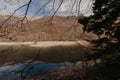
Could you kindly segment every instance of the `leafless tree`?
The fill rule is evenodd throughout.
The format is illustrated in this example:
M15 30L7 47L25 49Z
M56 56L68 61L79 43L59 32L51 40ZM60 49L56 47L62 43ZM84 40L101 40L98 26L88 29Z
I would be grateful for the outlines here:
M25 28L24 23L27 22L29 26L28 13L30 9L30 5L36 0L28 0L28 2L20 6L16 9L13 12L10 16L7 16L7 18L1 17L0 26L0 37L3 38L8 39L14 41L16 41L16 36L18 36L20 34L25 35L21 33L24 32ZM47 5L51 4L52 7L50 11L54 10L53 11L53 15L52 13L51 18L47 21L51 21L57 13L64 3L66 1L68 0L65 0L47 0L46 3L45 3L37 9L35 10L37 10L35 14L36 16L39 12L43 12L41 11L46 9L45 8L47 7ZM72 5L70 7L72 12L75 9L77 15L75 16L80 17L81 15L81 9L80 5L81 7L81 1L83 0L70 0L68 1L72 1L71 2ZM9 4L14 6L15 5L20 3L20 0L5 0L3 1ZM20 10L22 9L25 8L24 15L18 19L19 18L16 18L15 14ZM23 77L23 73L26 68L26 67L30 66L30 64L34 62L36 58L34 59L28 63L28 64L23 70L22 72L21 70L21 76L23 79L24 80L26 78L27 74L24 76ZM83 13L87 13L91 7L93 5L90 3L94 1L92 0L87 0L85 1L89 1L87 5L87 8L84 10L87 10ZM0 52L0 53L4 53L3 54L7 52L9 48ZM6 6L2 6L2 8L0 8L0 10L5 9L6 9L7 5ZM4 58L5 56L4 62L5 60L8 55L9 54L5 54L5 55ZM34 31L33 34L34 36ZM9 72L8 75L10 74ZM16 22L13 22L14 21Z
M1 21L0 26L0 37L5 38L12 40L16 41L15 40L15 37L19 34L20 34L21 31L24 31L25 27L24 26L24 21L25 23L27 19L28 21L27 15L28 17L28 13L31 7L29 6L33 4L31 3L35 1L33 0L27 0L29 1L24 4L20 6L16 9L14 10L12 14L3 20ZM71 13L74 9L76 12L76 14L78 17L81 16L81 12L79 12L83 10L80 10L80 5L82 8L81 4L82 0L48 0L42 5L38 5L41 6L36 9L37 10L35 14L36 15L40 13L38 12L41 12L46 9L49 4L52 8L50 8L52 9L48 11L53 11L53 12L49 21L53 19L53 18L57 13L62 6L65 2L70 1L71 5L70 8L71 6ZM6 3L14 6L15 5L19 4L20 2L20 0L4 0L5 3L6 1ZM20 10L22 9L25 8L23 12L25 14L19 19L17 19L15 20L15 14ZM86 9L85 8L84 14L88 12L89 12L90 9L92 5L91 2L93 2L93 0L86 0L87 4L88 2ZM15 32L13 35L12 31L16 31ZM7 5L2 8L5 9ZM11 26L11 28L6 27L8 26ZM16 22L13 23L13 20Z

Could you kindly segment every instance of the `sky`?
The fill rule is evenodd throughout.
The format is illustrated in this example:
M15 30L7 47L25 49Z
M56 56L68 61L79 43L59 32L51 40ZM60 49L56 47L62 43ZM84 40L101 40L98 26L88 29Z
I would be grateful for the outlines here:
M27 15L28 16L48 16L53 15L59 6L61 1L63 1L61 0L55 0L55 4L53 5L54 0L32 0L32 1L29 8ZM74 6L73 5L75 0L67 0L63 0L64 1L63 2L61 6L57 12L56 15L68 16L71 15L78 15L78 13L83 14L87 16L92 14L92 9L90 7L92 6L88 4L92 4L92 0L82 0L81 3L80 8L80 12L78 12L78 9L79 5L78 7L76 2ZM11 14L18 8L23 5L28 3L30 1L28 0L0 0L0 14ZM15 15L22 16L24 16L26 10L26 6L22 8L17 11L16 11ZM76 1L80 1L78 0L76 0ZM46 4L48 5L45 5Z

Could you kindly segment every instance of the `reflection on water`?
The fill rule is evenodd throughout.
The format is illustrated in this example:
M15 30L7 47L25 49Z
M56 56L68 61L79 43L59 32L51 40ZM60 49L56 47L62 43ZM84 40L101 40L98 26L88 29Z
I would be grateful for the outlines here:
M61 67L68 67L74 64L68 62L64 63L58 63L60 64L55 63L57 64L51 63L47 63L37 62L33 62L35 63L30 63L18 64L10 66L0 67L0 80L21 80L21 78L27 77L28 78L35 77L35 76L44 74L50 72L54 71L60 68Z

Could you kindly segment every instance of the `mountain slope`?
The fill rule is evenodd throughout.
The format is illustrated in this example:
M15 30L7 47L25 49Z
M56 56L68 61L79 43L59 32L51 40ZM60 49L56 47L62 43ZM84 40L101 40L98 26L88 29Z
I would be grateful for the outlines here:
M92 34L83 34L82 32L82 28L83 26L82 25L77 23L77 21L76 17L72 16L67 17L61 16L54 16L54 18L50 17L52 16L48 16L46 17L38 17L37 19L37 17L33 19L31 18L27 18L29 19L24 21L23 20L22 25L20 21L22 18L13 17L11 20L11 23L9 20L6 25L3 25L8 29L5 31L9 31L9 33L6 33L7 37L9 38L8 40L9 42L9 39L17 41L63 41L76 40L87 39L85 38L90 39L96 38L96 36ZM0 41L4 41L1 37ZM7 27L8 26L10 27ZM3 28L4 30L4 27ZM6 39L6 36L5 37Z

